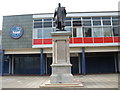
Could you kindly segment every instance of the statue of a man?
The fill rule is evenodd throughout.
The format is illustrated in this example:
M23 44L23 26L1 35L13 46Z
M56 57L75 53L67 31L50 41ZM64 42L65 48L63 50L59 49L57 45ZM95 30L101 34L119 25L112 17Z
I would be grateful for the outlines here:
M59 2L57 9L55 9L54 17L56 28L60 30L60 31L64 31L65 23L64 23L66 16L67 13L66 12L65 7L61 7L61 4Z

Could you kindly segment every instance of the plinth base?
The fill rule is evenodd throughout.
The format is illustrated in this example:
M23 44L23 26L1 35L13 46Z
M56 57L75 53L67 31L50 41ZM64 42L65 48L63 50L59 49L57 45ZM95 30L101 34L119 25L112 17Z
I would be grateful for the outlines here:
M74 78L72 74L71 73L71 66L73 65L69 64L53 64L51 65L52 67L52 75L50 77L50 83L52 84L56 83L54 84L65 83L73 83L74 82Z
M49 80L48 82L43 84L44 85L40 85L40 89L41 88L54 87L59 87L57 88L61 87L65 88L63 87L72 87L70 88L75 87L73 88L78 87L83 87L83 84L81 83L77 84L79 83L60 83L56 84L55 82L55 84L53 83L51 84Z

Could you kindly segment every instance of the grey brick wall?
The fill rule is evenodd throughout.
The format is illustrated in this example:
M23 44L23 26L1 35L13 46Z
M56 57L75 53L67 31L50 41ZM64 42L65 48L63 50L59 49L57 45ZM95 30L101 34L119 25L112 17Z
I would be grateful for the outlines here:
M2 36L2 43L3 49L8 49L23 48L32 48L32 34L33 24L32 15L17 15L15 16L5 16L3 17L3 21ZM17 39L14 39L10 37L10 33L9 35L10 29L15 25L21 25L24 31L24 32L21 38Z

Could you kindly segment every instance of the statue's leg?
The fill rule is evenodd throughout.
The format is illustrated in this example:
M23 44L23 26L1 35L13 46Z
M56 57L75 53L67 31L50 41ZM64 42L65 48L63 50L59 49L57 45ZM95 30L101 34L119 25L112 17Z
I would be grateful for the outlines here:
M61 31L61 22L58 23L58 27Z

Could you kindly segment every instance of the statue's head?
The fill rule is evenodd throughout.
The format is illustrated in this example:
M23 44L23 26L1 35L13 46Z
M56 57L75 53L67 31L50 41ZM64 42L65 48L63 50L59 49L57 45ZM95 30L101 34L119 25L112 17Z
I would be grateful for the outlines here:
M61 7L61 5L62 4L58 3L58 7Z

